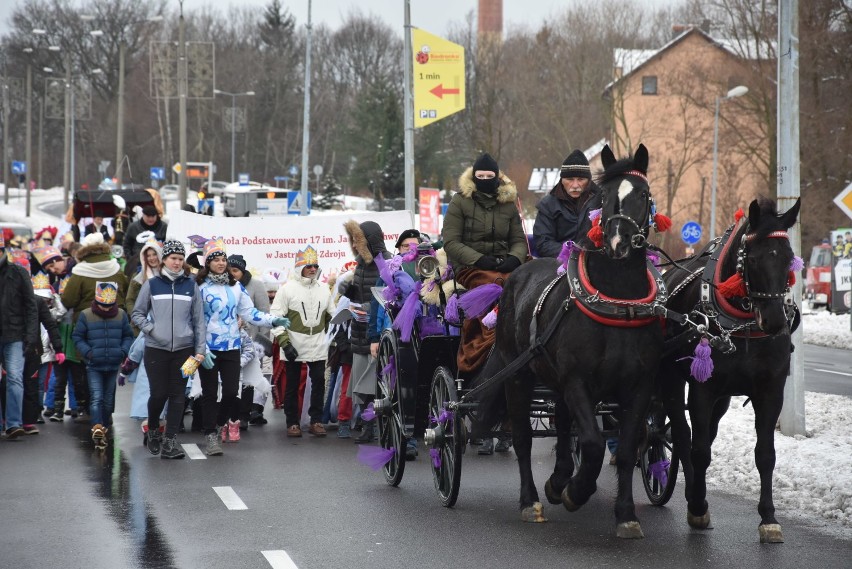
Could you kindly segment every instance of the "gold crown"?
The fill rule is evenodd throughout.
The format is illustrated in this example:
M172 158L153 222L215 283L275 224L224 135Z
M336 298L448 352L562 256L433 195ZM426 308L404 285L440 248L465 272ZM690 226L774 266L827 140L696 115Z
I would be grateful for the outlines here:
M58 293L61 295L64 291L70 277L66 275L66 277L62 279L59 283Z
M301 267L307 265L314 264L318 264L318 256L317 252L313 247L309 245L306 249L297 253L295 267Z
M44 272L40 272L32 277L32 285L35 290L42 289L49 289L51 288L48 275Z
M109 283L98 283L96 290L95 300L101 304L114 304L117 299L117 287L115 283L107 282Z

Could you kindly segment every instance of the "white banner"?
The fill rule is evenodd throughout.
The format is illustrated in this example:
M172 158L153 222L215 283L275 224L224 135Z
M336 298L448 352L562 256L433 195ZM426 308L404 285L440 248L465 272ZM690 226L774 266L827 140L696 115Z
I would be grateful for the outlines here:
M837 291L848 291L852 290L852 259L839 259L834 269L835 277L835 286Z
M340 272L344 264L355 259L343 224L348 220L377 222L383 229L385 242L389 252L395 253L394 247L400 232L414 227L413 213L406 211L376 212L355 212L327 214L313 214L304 216L211 217L184 211L175 211L170 217L167 234L168 239L177 239L189 245L188 252L195 250L197 244L214 236L223 237L228 255L239 254L245 258L248 270L259 277L267 272L277 275L283 283L293 269L296 253L309 245L318 251L320 267L324 276Z

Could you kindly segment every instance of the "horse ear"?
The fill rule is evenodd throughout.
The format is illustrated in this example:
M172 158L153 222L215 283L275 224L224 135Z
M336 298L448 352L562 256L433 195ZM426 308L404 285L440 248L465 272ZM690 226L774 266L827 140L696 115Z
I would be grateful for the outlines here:
M796 222L797 217L800 209L801 201L800 197L795 203L788 211L781 215L780 219L783 227L786 229L788 229L793 226Z
M604 169L606 169L617 162L617 161L611 149L608 144L604 146L601 152L601 159Z
M760 207L757 200L753 200L749 206L748 220L752 231L758 227L760 219Z
M647 148L643 144L639 144L633 158L635 168L643 173L647 174L649 160Z

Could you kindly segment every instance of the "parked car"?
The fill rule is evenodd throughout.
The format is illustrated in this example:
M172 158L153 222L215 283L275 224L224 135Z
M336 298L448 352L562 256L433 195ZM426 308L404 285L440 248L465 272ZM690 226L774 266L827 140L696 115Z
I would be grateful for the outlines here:
M204 182L201 187L200 191L210 197L215 196L221 196L229 184L223 181L213 181L211 182Z

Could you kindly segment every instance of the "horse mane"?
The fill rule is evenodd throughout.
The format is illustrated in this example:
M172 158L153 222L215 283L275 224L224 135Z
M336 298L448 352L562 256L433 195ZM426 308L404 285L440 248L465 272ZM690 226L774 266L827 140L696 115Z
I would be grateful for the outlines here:
M633 158L623 158L604 170L598 172L595 177L595 182L599 187L615 178L622 176L631 170L635 169Z

